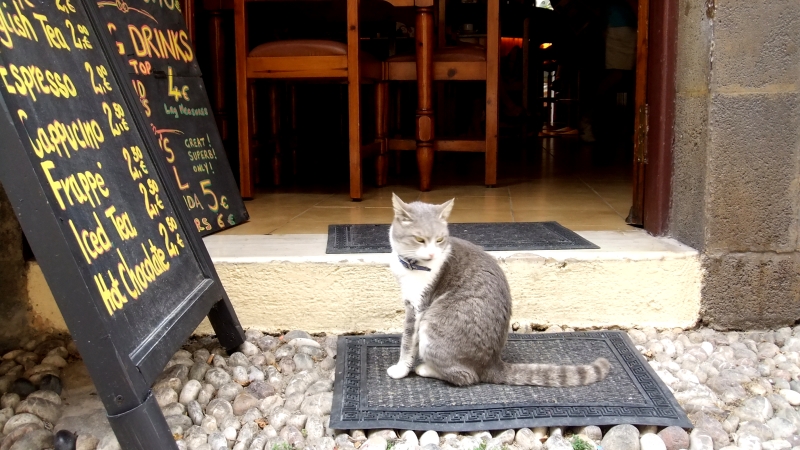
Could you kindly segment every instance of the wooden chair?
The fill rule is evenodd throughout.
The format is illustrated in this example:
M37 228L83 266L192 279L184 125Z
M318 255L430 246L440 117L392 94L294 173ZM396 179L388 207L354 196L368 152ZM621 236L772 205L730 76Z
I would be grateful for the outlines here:
M416 139L388 139L388 149L393 150L416 150L420 176L420 190L430 191L434 151L483 152L486 158L485 186L496 186L499 109L498 104L499 55L500 38L499 33L499 0L487 0L487 43L485 48L473 46L444 47L445 0L439 0L439 48L433 50L432 15L423 11L417 15L417 54L391 57L384 64L384 81L418 81L418 98ZM467 80L482 80L486 82L486 132L484 140L448 140L436 139L434 134L432 93L434 81L462 81ZM418 64L432 68L430 73L419 71Z
M347 16L347 43L324 40L289 40L266 43L251 49L248 42L247 0L234 0L234 11L240 168L240 187L243 198L252 198L254 193L254 158L253 151L257 127L255 119L255 92L253 83L254 79L297 80L330 80L348 83L348 119L350 183L350 195L353 200L360 200L362 196L362 162L366 157L374 155L378 157L378 185L386 183L386 173L381 171L386 165L383 161L386 157L387 146L386 135L380 121L386 120L376 111L376 140L364 145L361 137L360 84L380 81L382 76L382 63L359 51L359 0L346 0ZM270 90L271 131L274 139L279 131L279 114L277 89L273 85ZM273 174L275 184L280 183L280 167L281 153L280 142L276 139L273 157ZM385 91L379 83L375 83L376 97L376 109L382 111L386 102Z

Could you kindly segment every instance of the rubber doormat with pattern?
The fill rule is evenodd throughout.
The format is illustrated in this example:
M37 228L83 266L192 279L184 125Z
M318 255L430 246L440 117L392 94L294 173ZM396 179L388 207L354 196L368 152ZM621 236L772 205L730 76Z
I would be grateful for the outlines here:
M515 222L511 223L450 223L449 227L450 235L464 239L482 247L488 251L560 250L567 249L598 249L599 247L556 222ZM362 224L360 225L329 225L328 240L326 253L331 254L362 253L390 253L391 249L388 235L390 226L386 224Z
M419 377L412 373L404 379L395 380L386 375L386 369L399 359L400 335L341 336L338 341L337 359L330 427L338 430L386 428L446 431L475 431L544 426L575 426L624 424L691 427L691 422L670 391L635 348L626 333L618 331L595 332L511 334L503 355L504 361L516 363L586 364L601 356L607 358L613 366L607 378L597 384L564 388L483 384L466 387L456 387L439 380Z

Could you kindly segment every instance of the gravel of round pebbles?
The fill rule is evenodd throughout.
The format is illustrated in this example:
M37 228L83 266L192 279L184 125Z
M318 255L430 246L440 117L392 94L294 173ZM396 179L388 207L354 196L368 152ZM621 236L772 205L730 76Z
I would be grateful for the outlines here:
M277 338L251 329L239 351L228 355L212 337L195 337L176 353L152 389L181 450L281 450L300 449L325 450L476 450L568 450L580 448L586 450L800 450L800 327L766 331L718 332L709 329L681 330L631 329L627 333L688 414L695 428L691 433L677 427L617 425L612 427L540 428L467 433L416 432L407 430L331 430L329 425L336 352L336 336L315 337L297 329ZM41 336L24 343L19 349L4 354L0 362L0 448L46 449L54 446L54 427L62 410L60 371L77 358L77 348L67 337ZM74 443L78 450L114 450L120 447L112 435L98 438L89 434L78 434ZM572 331L551 326L550 332Z

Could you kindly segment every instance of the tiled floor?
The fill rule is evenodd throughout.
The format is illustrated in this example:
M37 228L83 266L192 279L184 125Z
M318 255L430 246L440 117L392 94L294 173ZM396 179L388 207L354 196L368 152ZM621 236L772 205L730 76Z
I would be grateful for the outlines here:
M437 156L433 191L422 193L415 187L413 154L403 155L407 162L401 175L393 175L389 187L375 188L366 183L362 202L351 202L346 187L304 186L284 187L260 191L253 200L245 203L252 219L248 222L220 234L304 234L327 233L328 224L343 223L390 223L392 219L391 198L393 191L407 202L416 200L434 203L440 203L455 197L456 201L450 222L556 221L573 230L623 230L631 228L624 223L632 200L630 155L624 150L602 150L573 138L549 138L524 146L505 143L501 147L498 187L489 189L482 186L483 154L448 154Z

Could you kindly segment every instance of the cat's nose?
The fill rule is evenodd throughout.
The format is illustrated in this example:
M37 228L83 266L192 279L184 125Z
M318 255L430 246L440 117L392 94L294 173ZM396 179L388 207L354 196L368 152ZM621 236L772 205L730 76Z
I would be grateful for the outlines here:
M433 259L435 255L434 253L429 253L429 259Z

